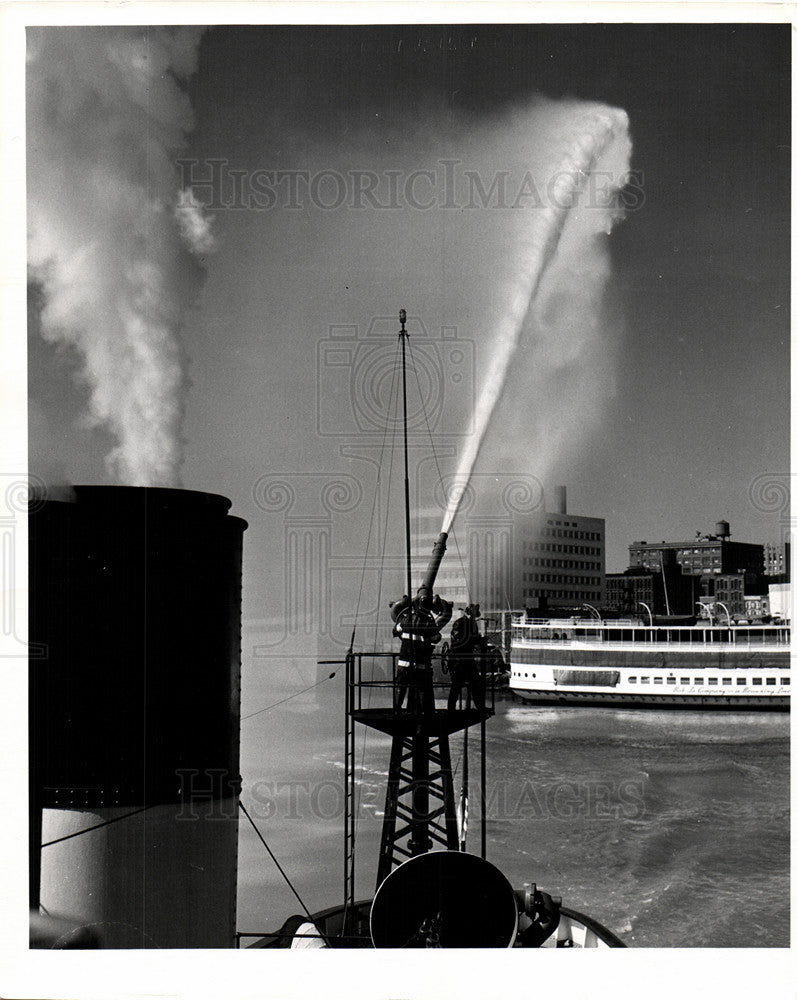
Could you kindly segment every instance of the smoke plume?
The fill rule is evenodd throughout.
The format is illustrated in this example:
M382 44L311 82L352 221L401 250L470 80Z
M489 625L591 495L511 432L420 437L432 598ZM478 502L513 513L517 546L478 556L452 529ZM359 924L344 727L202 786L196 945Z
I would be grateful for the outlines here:
M175 160L194 124L185 83L196 67L200 30L193 28L88 28L28 29L28 176L29 278L43 288L40 328L46 340L75 350L80 360L79 378L89 387L90 424L106 428L118 442L106 458L109 470L122 482L137 485L174 485L179 482L184 375L178 336L203 278L202 266L195 256L213 250L210 223L190 191L181 191Z

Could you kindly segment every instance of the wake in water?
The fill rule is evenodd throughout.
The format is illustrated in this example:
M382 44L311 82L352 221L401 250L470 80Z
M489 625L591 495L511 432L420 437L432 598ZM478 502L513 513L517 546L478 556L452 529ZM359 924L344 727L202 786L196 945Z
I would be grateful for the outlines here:
M527 233L518 246L518 267L506 300L506 307L491 337L490 361L476 407L473 432L465 446L449 498L441 531L448 533L473 470L519 345L543 324L551 325L553 312L560 312L560 325L553 319L554 332L578 344L584 336L584 328L593 329L608 271L602 239L622 215L618 209L619 193L627 181L630 153L627 115L621 110L594 105L573 105L566 124L572 132L566 143L566 151L557 164L547 187L547 203L532 215ZM565 360L572 349L572 344L562 343L558 345ZM579 410L577 398L571 402Z

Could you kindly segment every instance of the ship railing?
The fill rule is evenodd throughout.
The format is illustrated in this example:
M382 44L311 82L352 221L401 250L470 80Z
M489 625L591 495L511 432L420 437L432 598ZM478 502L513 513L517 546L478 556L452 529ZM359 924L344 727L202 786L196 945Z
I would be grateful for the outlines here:
M366 709L391 709L396 706L402 685L397 652L357 652L349 654L348 661L340 661L347 666L348 703L350 710L359 711ZM450 659L436 652L432 660L432 689L436 708L446 708L452 681ZM494 712L496 686L502 676L500 670L490 668L487 657L476 657L485 699L485 707ZM460 701L464 703L468 695L467 685L462 687Z
M616 621L573 623L569 620L554 621L548 619L518 622L512 631L512 640L520 642L533 642L536 646L556 648L563 645L592 647L596 644L612 648L632 648L640 646L692 648L723 647L754 649L752 648L790 647L790 628L781 626L730 626L725 625L685 626L646 626L641 624Z

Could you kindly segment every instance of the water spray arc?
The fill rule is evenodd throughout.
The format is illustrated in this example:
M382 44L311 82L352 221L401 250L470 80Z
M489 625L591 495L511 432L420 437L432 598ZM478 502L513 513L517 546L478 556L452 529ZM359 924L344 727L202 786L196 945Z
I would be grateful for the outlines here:
M590 125L577 136L561 161L554 181L549 190L549 204L543 209L536 239L531 239L524 255L523 270L511 291L511 297L504 315L495 331L492 356L475 409L474 430L463 450L441 528L443 534L449 533L480 452L487 431L509 373L510 365L528 325L541 284L557 254L564 230L573 212L579 209L579 195L583 193L597 164L615 141L630 148L627 137L628 116L622 110L601 108ZM611 206L627 177L625 172L613 177L600 205L587 206L585 211L597 210L609 216L606 232L619 215Z

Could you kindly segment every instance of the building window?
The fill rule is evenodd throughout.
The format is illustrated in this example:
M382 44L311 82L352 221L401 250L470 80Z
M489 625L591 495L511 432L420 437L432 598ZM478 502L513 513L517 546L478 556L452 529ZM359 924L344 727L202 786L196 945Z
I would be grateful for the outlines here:
M635 676L629 676L628 678L628 682L633 684L637 683L637 677Z
M690 684L690 679L687 677L681 677L680 680L680 684L686 686Z
M746 684L746 678L744 677L737 677L737 686L745 686Z
M789 685L790 683L790 677L786 676L785 677L781 677L781 684L784 685Z
M650 680L649 676L642 676L640 682L643 684L647 684L651 681Z
M726 677L722 679L723 686L727 686L732 684L732 678L728 677Z
M718 682L718 679L714 677L710 677L708 680L708 685L711 686L717 686Z
M762 678L758 677L754 677L752 680L752 684L755 686L761 686L762 684Z
M663 684L663 679L664 678L656 676L658 677L654 677L654 684L659 685Z
M695 686L696 685L703 685L704 681L705 680L701 677L696 677L694 681Z
M775 677L768 677L766 680L766 684L769 686L775 686L777 682Z

